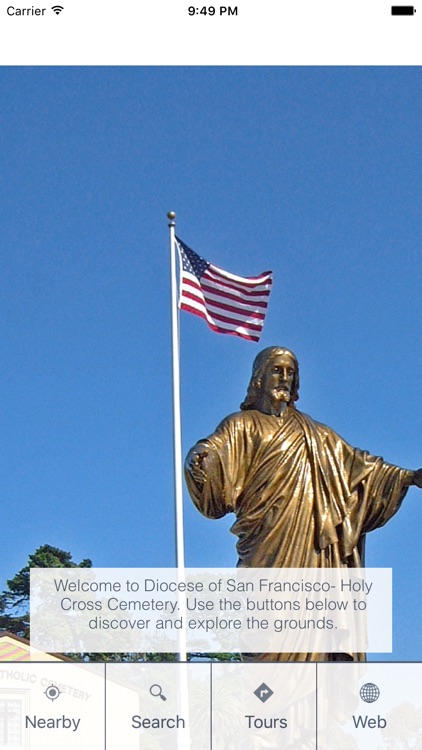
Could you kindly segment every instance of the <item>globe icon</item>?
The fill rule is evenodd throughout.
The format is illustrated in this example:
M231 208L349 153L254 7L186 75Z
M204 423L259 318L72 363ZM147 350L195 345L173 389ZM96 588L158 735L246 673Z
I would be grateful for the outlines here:
M380 694L380 690L375 684L371 683L366 683L361 687L360 692L360 696L362 700L368 703L375 702L379 698Z

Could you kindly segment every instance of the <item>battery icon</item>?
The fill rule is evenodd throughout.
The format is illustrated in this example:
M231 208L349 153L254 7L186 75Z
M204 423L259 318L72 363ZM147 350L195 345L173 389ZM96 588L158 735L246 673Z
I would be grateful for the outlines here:
M393 16L409 16L413 15L416 11L414 7L415 6L392 6L391 10Z

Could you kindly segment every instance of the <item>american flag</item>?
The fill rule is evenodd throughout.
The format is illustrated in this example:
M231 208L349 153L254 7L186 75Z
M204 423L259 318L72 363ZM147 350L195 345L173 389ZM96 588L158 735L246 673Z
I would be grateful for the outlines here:
M243 277L232 274L207 261L192 250L177 237L176 242L181 261L180 295L179 308L204 318L211 329L217 332L231 334L254 341L258 341L262 331L272 283L272 271L265 272L256 277Z

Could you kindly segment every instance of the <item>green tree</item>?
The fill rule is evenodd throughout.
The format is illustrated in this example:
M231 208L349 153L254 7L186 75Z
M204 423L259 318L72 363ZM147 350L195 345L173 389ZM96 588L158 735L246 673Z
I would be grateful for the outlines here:
M92 561L86 558L79 563L74 562L70 553L47 544L41 546L29 557L28 564L23 568L11 579L7 581L8 588L0 596L0 628L22 637L29 638L29 608L30 586L30 568L59 568L78 567L83 568L92 567Z
M71 553L47 544L39 547L33 554L29 555L28 564L23 568L11 579L7 581L8 588L0 596L0 630L5 630L24 638L30 639L30 568L92 568L92 561L87 558L78 563L73 560ZM119 661L148 660L133 658L141 655L114 653L82 653L78 654L67 654L68 657L81 661L115 662Z

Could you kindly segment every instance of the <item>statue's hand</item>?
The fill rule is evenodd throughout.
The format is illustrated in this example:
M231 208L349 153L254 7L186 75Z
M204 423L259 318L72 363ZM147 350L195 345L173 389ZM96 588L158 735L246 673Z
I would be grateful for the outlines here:
M422 488L422 467L421 469L415 470L413 476L413 483L420 488Z
M205 450L199 453L195 452L189 457L188 462L188 467L191 474L194 480L197 485L202 486L207 482L207 475L203 467L203 462L207 455L209 451Z

